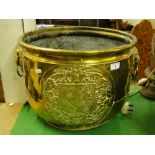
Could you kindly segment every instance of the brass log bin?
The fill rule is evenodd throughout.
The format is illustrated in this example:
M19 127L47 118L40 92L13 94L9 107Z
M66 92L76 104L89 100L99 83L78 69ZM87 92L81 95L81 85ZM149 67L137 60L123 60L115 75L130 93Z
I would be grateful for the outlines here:
M28 101L31 106L41 118L45 120L49 124L57 128L68 130L84 130L94 128L100 126L111 119L116 114L120 111L124 103L129 90L130 75L133 70L133 53L137 50L134 46L137 40L136 37L126 32L110 29L93 27L77 26L56 26L58 27L46 28L29 32L20 37L19 42L19 46L17 51L18 59L18 73L22 72L25 77L25 81L28 97Z

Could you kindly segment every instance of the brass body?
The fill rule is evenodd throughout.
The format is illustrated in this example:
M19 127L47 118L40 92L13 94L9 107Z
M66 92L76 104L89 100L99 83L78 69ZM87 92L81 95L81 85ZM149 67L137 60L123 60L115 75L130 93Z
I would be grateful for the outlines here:
M33 109L37 112L37 114L49 124L55 127L68 130L83 130L97 127L110 120L115 114L119 112L123 105L129 89L130 75L132 71L133 54L136 49L134 46L136 42L136 38L132 35L128 33L116 30L91 27L66 26L64 27L56 27L38 30L24 34L19 40L18 54L19 58L18 64L21 68L25 77L25 81L28 95L28 101ZM109 37L125 41L124 45L112 48L108 47L108 48L92 50L70 50L46 48L35 46L30 44L32 40L36 40L43 37L62 35L74 34L74 33L82 35L84 34L89 35L96 35Z

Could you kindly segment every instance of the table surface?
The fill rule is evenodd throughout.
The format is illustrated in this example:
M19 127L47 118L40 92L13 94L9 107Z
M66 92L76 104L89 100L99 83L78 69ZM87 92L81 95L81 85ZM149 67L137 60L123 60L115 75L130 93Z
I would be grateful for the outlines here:
M155 100L151 100L144 97L137 93L127 98L127 102L128 100L132 105L133 103L133 111L131 115L130 116L126 116L121 113L120 113L114 117L113 117L111 121L97 128L83 131L67 131L58 129L51 127L45 123L42 119L40 119L30 107L28 103L25 104L22 108L19 114L15 124L13 128L12 129L11 134L16 135L154 135L155 133ZM134 87L135 88L130 90L134 91L132 90L137 91L139 88Z
M0 103L0 135L5 135L3 134L7 135L11 133L10 132L15 123L16 120L20 111L23 106L23 104L18 104L12 105L12 106L5 103Z

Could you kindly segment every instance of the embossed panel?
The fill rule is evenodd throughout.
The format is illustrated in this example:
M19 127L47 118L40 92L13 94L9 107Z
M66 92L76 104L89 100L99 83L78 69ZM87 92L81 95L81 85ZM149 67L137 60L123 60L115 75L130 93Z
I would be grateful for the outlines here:
M45 74L42 79L41 84L43 85L43 89L42 93L43 97L43 104L50 118L50 122L56 124L66 126L78 126L83 124L86 125L94 124L97 122L101 122L111 110L114 97L114 85L112 79L110 75L103 65L57 65L50 68Z

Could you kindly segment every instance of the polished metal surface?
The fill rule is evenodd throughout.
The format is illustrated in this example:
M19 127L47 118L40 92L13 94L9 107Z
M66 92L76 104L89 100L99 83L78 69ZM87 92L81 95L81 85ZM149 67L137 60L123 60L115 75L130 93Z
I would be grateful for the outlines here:
M49 124L55 127L68 130L82 130L94 128L99 126L110 120L115 114L119 112L125 102L125 98L129 90L130 74L133 70L133 53L138 50L134 47L137 39L132 35L128 33L116 30L92 27L68 26L60 27L56 27L38 30L24 34L19 40L18 55L19 59L17 65L21 66L25 79L28 96L28 100L31 106L37 113L41 117ZM61 37L62 36L87 37L94 37L108 40L107 39L117 45L110 47L105 42L105 46L95 49L89 49L85 42L80 42L79 47L84 49L72 49L71 45L68 49L59 48L55 49L44 45L42 39L53 40L57 37ZM121 41L121 45L117 43Z

